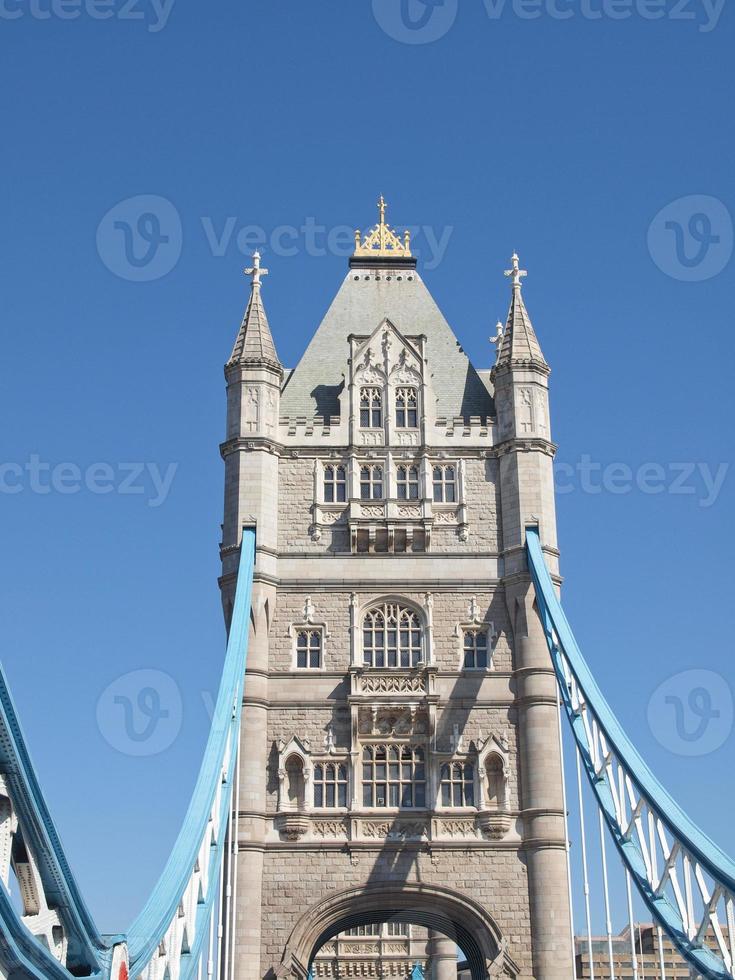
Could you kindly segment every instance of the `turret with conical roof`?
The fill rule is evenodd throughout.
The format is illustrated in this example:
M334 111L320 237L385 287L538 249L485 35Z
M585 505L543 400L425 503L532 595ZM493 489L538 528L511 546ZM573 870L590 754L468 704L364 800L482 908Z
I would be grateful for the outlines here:
M261 255L255 251L252 266L244 270L251 279L250 297L230 357L225 366L227 385L227 437L221 448L225 464L225 508L222 545L222 577L220 582L226 619L229 621L237 572L239 543L244 525L257 525L258 546L275 549L277 540L278 459L273 450L278 437L281 388L284 371L277 354L261 295L262 281L269 271L261 266Z
M261 295L261 279L269 274L269 270L261 267L261 257L257 250L253 255L253 266L245 270L245 274L252 277L250 298L227 366L238 364L255 366L260 365L272 368L282 375L282 367L277 354Z
M511 281L511 302L506 324L498 341L497 361L493 371L498 424L496 449L499 459L504 594L513 637L518 704L518 723L524 835L527 841L527 872L532 930L533 975L539 977L566 977L570 975L569 954L558 937L569 935L571 925L564 887L567 871L563 842L565 838L561 761L558 749L558 720L556 712L556 684L525 558L525 536L528 525L537 525L552 570L557 572L557 550L553 471L554 446L550 437L548 383L550 369L544 357L521 293L525 274L515 253L505 274Z
M520 269L519 256L515 252L512 257L512 269L505 272L506 277L512 278L512 289L511 302L505 327L499 344L497 366L534 366L548 371L548 367L542 352L522 296L522 279L527 276L527 271Z

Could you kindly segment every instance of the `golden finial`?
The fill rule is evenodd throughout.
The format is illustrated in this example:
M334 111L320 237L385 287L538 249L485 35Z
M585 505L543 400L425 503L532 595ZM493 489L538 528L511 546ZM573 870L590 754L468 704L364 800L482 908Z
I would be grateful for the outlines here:
M406 230L402 241L386 222L387 203L381 194L378 203L379 223L362 239L359 229L355 233L355 250L354 255L358 257L411 257L410 244L410 232Z

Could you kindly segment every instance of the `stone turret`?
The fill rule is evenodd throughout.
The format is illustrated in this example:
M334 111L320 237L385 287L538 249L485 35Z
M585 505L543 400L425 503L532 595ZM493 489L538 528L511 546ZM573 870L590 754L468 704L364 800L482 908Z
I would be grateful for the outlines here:
M243 702L244 719L239 756L241 817L239 825L241 840L249 841L239 858L237 877L239 900L238 917L243 924L235 947L237 977L260 977L261 897L266 804L264 775L267 768L267 712L269 653L269 633L276 602L276 589L272 581L277 573L279 470L278 427L283 369L276 351L261 295L262 279L269 271L261 267L259 252L253 254L253 265L244 272L252 278L250 298L231 355L224 369L227 383L227 438L220 448L225 464L225 507L221 550L222 570L220 584L226 622L229 626L233 603L243 526L256 527L256 550L247 669Z
M553 569L558 565L553 477L554 446L550 436L548 382L550 369L544 357L522 296L522 281L527 274L514 253L511 268L504 274L511 279L511 302L505 327L497 339L499 356L492 372L498 417L498 451L500 471L504 585L506 603L514 637L514 666L518 680L518 724L522 782L522 826L527 855L534 976L550 980L564 980L571 975L571 931L567 884L567 862L555 680L525 559L525 528L536 524Z
M261 267L259 252L254 252L252 267L244 271L252 279L250 298L230 357L225 367L227 386L227 437L221 448L225 466L225 502L222 547L222 577L220 581L225 616L228 623L231 614L237 568L238 551L243 525L256 525L258 548L277 549L278 458L272 450L278 436L278 422L283 369L278 357L261 296L262 279L269 271Z

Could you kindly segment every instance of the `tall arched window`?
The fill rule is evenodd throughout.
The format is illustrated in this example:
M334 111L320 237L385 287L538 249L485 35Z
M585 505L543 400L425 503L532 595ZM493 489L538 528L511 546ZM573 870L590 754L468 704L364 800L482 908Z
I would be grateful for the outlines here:
M324 503L346 502L346 468L343 466L335 466L330 464L324 467Z
M362 500L378 500L383 499L383 469L381 465L374 464L362 466L360 470L360 496Z
M330 763L317 763L314 768L314 806L318 808L325 807L347 807L347 769L344 764Z
M401 465L397 467L396 474L397 495L399 500L417 500L419 497L419 474L418 467L414 466L409 466Z
M360 428L378 428L382 427L382 390L378 387L362 387L360 393Z
M416 388L398 388L396 392L396 426L400 428L417 428L418 424L418 413L417 408L418 398Z
M441 769L441 779L442 805L457 807L470 806L474 805L474 777L473 766L469 763L462 763L456 762L444 764Z
M453 503L457 500L456 485L456 468L452 465L437 465L433 467L433 496L434 502L443 503Z
M422 659L422 632L418 613L394 603L385 603L368 611L363 618L363 660L366 667L415 667Z

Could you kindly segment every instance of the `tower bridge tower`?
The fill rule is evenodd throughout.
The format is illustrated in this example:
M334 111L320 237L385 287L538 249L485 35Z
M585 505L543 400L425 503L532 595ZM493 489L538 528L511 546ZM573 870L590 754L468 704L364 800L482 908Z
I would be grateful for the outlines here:
M221 590L226 618L231 612L242 528L256 526L256 561L241 743L235 951L237 980L278 977L306 978L320 947L379 922L410 923L428 936L437 980L454 975L454 942L462 948L473 977L570 980L572 960L555 684L537 614L523 549L525 526L537 523L549 560L557 558L548 395L548 369L522 297L523 272L515 255L510 270L511 304L491 371L473 367L420 277L407 235L400 237L386 223L382 198L378 224L366 237L358 233L346 277L296 368L287 372L279 361L261 296L264 271L257 253L249 270L252 294L225 372L228 396Z

